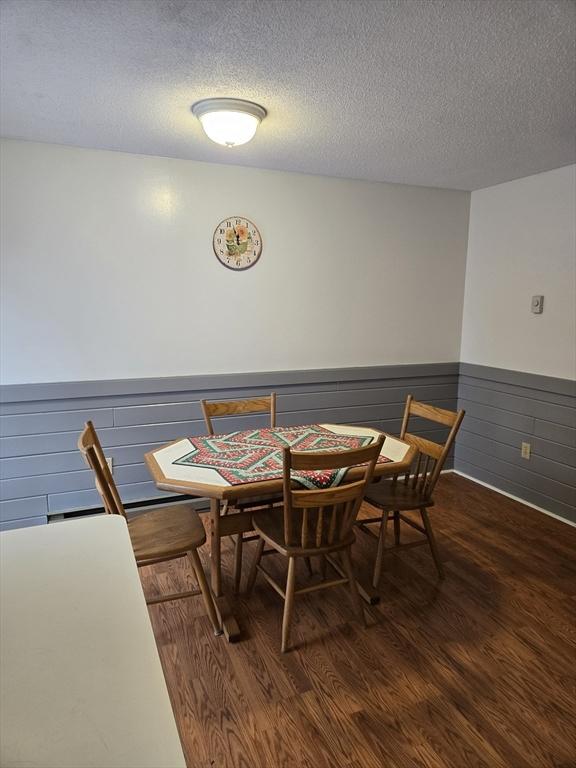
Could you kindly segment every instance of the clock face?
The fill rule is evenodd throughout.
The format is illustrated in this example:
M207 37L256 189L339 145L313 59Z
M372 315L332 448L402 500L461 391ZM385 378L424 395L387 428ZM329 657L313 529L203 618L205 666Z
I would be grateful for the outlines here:
M215 230L213 238L213 246L216 256L223 265L233 270L245 270L253 266L260 257L262 249L262 240L258 228L249 220L242 217L232 216L220 222Z

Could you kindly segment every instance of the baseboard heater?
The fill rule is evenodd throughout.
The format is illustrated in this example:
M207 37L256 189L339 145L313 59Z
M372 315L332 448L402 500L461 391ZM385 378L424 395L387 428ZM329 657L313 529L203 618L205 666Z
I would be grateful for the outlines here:
M210 507L210 500L207 498L199 498L180 494L156 499L152 499L141 501L136 501L123 504L124 508L127 512L145 510L151 508L177 504L180 503L191 503L199 513L208 512ZM55 522L83 517L89 517L106 513L103 507L94 507L92 508L48 515L48 524Z

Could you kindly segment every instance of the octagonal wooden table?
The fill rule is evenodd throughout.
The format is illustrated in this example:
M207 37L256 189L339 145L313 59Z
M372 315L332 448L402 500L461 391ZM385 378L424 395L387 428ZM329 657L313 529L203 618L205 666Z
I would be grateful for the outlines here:
M332 437L344 447L353 447L357 440L375 439L382 433L372 428L356 426L325 424L315 424L262 430L258 429L213 436L204 436L179 439L146 454L145 461L157 487L162 490L210 499L211 581L217 609L228 641L238 639L240 631L229 603L222 591L221 552L221 538L248 530L252 512L244 511L226 514L228 507L256 497L265 506L266 500L282 494L282 446L290 445L297 450L324 450L323 436L329 443ZM407 471L414 460L415 449L402 440L384 433L385 441L374 474L375 479L386 477ZM374 605L379 599L377 593L370 586L358 583L359 592L366 601ZM348 476L360 475L361 469L351 468Z

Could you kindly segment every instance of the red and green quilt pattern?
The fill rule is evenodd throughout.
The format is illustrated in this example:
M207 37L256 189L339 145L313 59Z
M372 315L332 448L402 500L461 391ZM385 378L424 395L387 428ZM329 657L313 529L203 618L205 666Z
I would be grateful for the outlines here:
M235 485L281 478L283 470L283 448L289 447L299 451L338 451L362 447L371 443L374 438L366 435L338 435L319 425L302 426L240 431L223 435L194 437L188 438L192 448L190 452L173 462L174 464L214 469L231 485ZM293 473L293 479L308 488L321 488L339 484L347 468L333 470ZM388 458L381 455L378 463L390 462Z

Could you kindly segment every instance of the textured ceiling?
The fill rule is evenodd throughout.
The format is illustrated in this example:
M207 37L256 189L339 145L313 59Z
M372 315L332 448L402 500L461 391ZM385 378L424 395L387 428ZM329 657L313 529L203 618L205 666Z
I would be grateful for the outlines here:
M575 162L575 3L569 0L2 0L0 8L2 37L0 127L3 136L106 149L355 178L464 189L475 189ZM231 150L210 143L189 110L191 103L213 95L248 98L264 105L269 113L252 143Z

